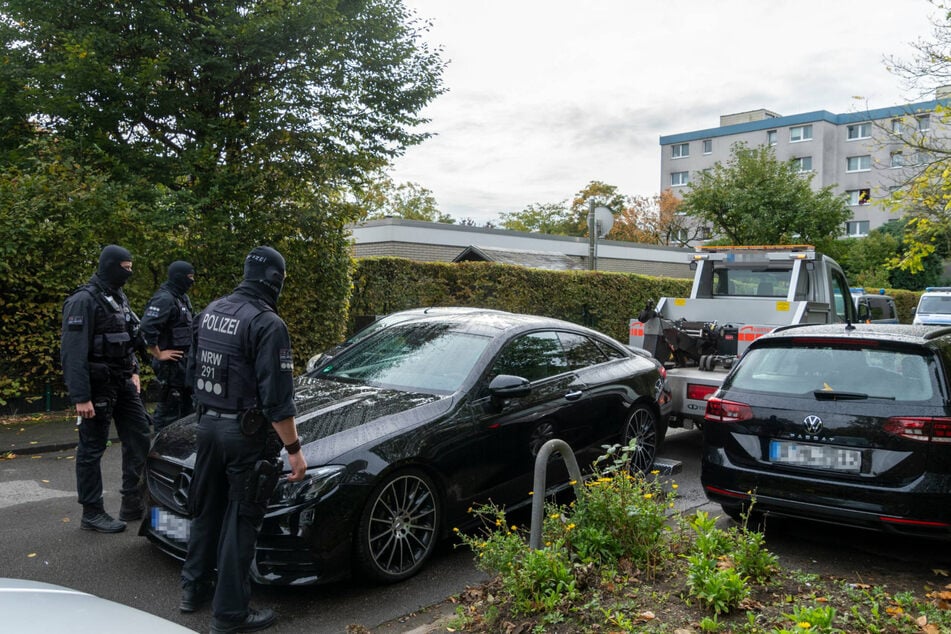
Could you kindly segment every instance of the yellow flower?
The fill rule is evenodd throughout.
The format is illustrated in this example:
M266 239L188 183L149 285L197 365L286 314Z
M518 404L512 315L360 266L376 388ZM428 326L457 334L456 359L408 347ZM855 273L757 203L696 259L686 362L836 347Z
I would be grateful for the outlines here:
M460 530L456 527L455 527L451 530L455 533L458 533L459 531Z
M577 481L576 480L572 480L568 483L572 486L576 485L577 483Z
M529 491L529 496L533 496L534 495L534 491Z
M571 523L567 525L566 530L569 531L573 530L574 529L576 525L573 523Z
M496 519L495 524L498 527L500 527L502 524L501 520Z
M471 507L470 506L467 510L467 513L471 513L473 512L473 508Z
M510 528L511 531L515 531L517 530L517 526L515 525L511 525Z
M643 494L644 499L652 499L653 495L652 493L647 493Z
M557 519L561 516L559 514L555 513L556 514L551 514L550 517L552 519Z
M797 626L802 629L811 629L811 623L807 622L808 621L797 622Z
M675 483L674 482L671 486L673 487L671 488L675 490L679 488L679 485Z
M652 476L653 475L659 475L660 471L655 469L650 472Z

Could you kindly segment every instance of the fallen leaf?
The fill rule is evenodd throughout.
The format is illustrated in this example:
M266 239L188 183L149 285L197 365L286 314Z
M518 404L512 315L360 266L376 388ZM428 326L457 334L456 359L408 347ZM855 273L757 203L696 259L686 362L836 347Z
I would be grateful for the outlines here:
M648 610L638 614L638 619L642 621L648 621L652 620L656 618L653 612Z
M920 627L924 628L928 623L928 619L926 615L921 615L923 616L919 616L916 620L916 624Z
M40 481L47 484L51 481L43 479L45 480L42 480Z
M37 556L37 554L35 553L30 553L26 556L29 558L33 558Z
M899 615L904 614L904 609L899 606L886 606L886 613L892 615Z
M853 583L849 584L849 586L854 589L869 589L873 587L869 584L861 583Z
M949 574L948 570L944 569L932 569L933 574L947 577Z

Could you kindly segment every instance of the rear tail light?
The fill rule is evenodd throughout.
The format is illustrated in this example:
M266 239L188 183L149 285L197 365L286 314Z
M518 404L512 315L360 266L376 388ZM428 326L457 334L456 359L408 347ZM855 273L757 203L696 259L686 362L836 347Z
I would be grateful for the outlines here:
M716 391L719 387L708 385L687 383L686 393L687 399L698 400L704 400Z
M714 397L707 400L705 415L704 417L706 421L717 422L736 422L753 419L753 415L752 410L748 404L726 400Z
M935 417L893 417L888 419L884 426L885 432L905 438L924 442L945 443L951 443L951 418Z

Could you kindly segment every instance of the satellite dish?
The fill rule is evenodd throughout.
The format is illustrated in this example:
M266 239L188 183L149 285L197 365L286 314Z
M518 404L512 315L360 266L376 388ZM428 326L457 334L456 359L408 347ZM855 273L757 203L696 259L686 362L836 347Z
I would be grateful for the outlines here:
M614 223L614 216L610 209L602 206L603 207L597 207L594 211L597 236L602 238L609 233Z

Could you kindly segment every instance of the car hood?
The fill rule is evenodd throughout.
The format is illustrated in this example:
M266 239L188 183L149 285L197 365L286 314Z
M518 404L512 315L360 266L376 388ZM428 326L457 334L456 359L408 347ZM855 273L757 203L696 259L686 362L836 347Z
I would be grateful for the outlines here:
M454 396L405 391L334 381L305 375L295 380L296 419L298 432L309 464L326 464L343 453L440 416L450 410L455 401ZM196 442L197 416L191 415L162 430L153 443L152 453L193 465Z

